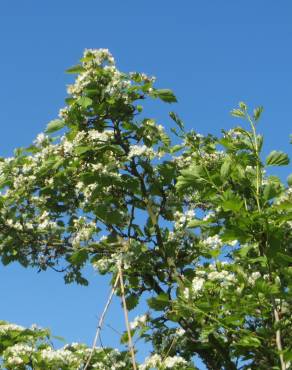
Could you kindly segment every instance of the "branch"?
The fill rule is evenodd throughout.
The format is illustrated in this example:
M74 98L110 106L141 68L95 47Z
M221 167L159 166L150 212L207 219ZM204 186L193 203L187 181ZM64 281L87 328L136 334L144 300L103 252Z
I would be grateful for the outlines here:
M286 363L285 363L282 351L281 333L280 329L277 329L276 332L276 340L277 348L280 353L279 355L280 359L281 366L281 370L286 370ZM274 310L274 315L276 324L278 324L280 321L278 310L275 307Z
M88 367L92 358L97 341L100 335L100 331L102 327L106 313L109 307L111 302L117 286L120 278L119 274L118 274L115 281L114 285L111 291L107 302L105 306L99 321L98 324L95 337L93 343L92 347L91 352L85 365L83 370L86 370Z
M130 353L132 360L133 370L137 370L136 362L135 357L134 348L132 340L130 325L129 324L128 313L125 296L125 291L124 286L123 275L120 261L118 264L118 271L119 271L118 275L120 282L121 292L122 296L122 300L124 311L125 320L127 329L128 337L128 345Z

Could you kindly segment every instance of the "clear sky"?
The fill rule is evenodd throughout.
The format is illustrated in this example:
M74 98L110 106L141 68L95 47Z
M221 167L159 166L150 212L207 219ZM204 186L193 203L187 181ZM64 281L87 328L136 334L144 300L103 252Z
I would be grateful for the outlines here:
M177 95L179 103L170 109L177 111L184 120L187 128L193 128L200 133L219 133L222 128L229 128L238 123L228 112L242 99L250 106L263 105L265 109L260 128L265 136L265 154L275 148L291 153L288 136L291 132L292 108L291 100L292 78L292 0L255 0L237 1L231 0L129 1L68 0L32 1L1 1L0 10L0 69L1 73L0 96L0 156L10 156L15 147L29 145L38 133L42 132L48 121L56 117L59 109L64 105L65 87L73 78L63 72L78 61L84 48L108 48L114 55L121 70L128 71L135 70L157 76L157 87L172 88ZM105 280L93 274L91 287L65 286L61 275L51 272L41 274L12 265L8 267L0 267L0 285L1 297L0 318L25 325L35 323L52 328L54 334L63 336L69 341L81 341L90 343L94 335L97 318L105 303L108 288ZM124 330L122 313L117 302L113 307L107 322L117 330ZM104 344L118 345L118 335L108 327L104 334ZM167 109L154 109L149 114L159 119L162 124ZM287 168L278 172L283 176L287 174Z

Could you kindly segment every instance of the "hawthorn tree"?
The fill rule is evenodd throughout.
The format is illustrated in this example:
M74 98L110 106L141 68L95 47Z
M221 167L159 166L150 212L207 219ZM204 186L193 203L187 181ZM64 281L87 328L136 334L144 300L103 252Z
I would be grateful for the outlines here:
M112 55L105 49L94 50L85 50L81 63L67 71L78 75L74 84L69 86L66 107L60 110L59 118L49 123L44 133L39 134L31 147L17 149L13 158L2 158L0 164L0 254L4 265L17 261L25 267L32 266L44 270L51 268L63 272L66 283L88 284L81 270L88 262L102 274L111 274L115 294L125 297L125 310L132 310L146 294L149 310L132 323L121 339L124 343L135 335L153 344L153 355L137 366L127 353L106 349L90 349L80 344L69 345L61 350L53 350L46 331L34 328L25 329L3 322L0 327L2 367L9 369L107 369L111 368L122 369L196 369L195 358L199 357L208 369L288 369L292 359L291 281L292 273L292 236L291 229L292 179L290 174L286 184L266 171L267 167L289 165L288 155L280 151L272 151L264 161L262 157L263 136L256 132L262 111L260 106L251 113L243 102L231 113L243 123L217 137L185 131L183 123L176 113L170 112L173 128L164 127L142 110L144 99L159 99L167 103L177 102L174 94L169 89L157 89L154 85L155 79L140 73L122 73L116 67ZM124 286L117 285L117 276L122 273Z

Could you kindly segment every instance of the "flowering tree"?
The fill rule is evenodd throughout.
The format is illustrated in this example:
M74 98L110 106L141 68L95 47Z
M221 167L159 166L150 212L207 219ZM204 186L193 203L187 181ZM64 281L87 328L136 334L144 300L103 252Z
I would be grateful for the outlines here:
M126 341L137 335L153 344L153 354L139 369L195 369L194 358L199 357L209 369L288 369L292 358L291 282L292 246L291 219L292 181L291 174L286 185L277 177L266 174L266 167L289 165L288 154L273 150L263 162L261 155L263 138L256 130L262 111L261 106L251 113L243 102L231 114L243 121L243 127L238 126L219 137L187 132L177 114L169 112L174 128L165 128L144 112L141 104L146 98L159 99L167 103L177 102L174 94L169 89L155 89L155 79L140 73L125 74L118 71L110 52L103 50L86 50L80 64L67 71L78 75L74 84L69 86L66 107L60 110L59 119L50 122L45 133L40 134L29 148L16 149L14 157L0 160L0 253L4 265L17 260L24 266L35 266L42 270L49 268L63 271L66 283L88 284L81 270L88 261L102 274L112 274L113 292L123 297L125 311L133 309L146 292L153 294L147 301L150 310L130 324L121 341ZM111 349L90 351L86 346L76 344L54 351L48 340L48 333L38 329L22 329L3 323L0 333L11 338L0 347L4 368L35 369L80 369L84 367L102 369L114 368L127 369L137 366L127 353L119 353ZM116 284L120 275L121 285Z

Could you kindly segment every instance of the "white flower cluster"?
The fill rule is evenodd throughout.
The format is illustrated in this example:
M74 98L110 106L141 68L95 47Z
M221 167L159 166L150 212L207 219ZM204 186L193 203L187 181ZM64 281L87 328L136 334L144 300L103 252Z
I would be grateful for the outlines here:
M275 203L277 204L281 204L281 203L289 201L290 202L292 202L292 186L290 186L290 187L286 189L286 191L277 198Z
M25 328L21 326L15 324L5 323L1 323L0 321L0 335L2 335L10 332L11 331L16 331L21 332L25 330Z
M102 89L104 94L115 95L121 97L126 103L128 100L128 96L126 89L131 85L131 81L128 79L120 72L116 68L114 59L110 52L106 49L86 49L82 61L82 66L84 70L80 72L74 84L67 86L67 92L74 97L82 96L83 91L93 82L97 83L100 89ZM99 68L103 68L104 71L108 72L107 78L98 76L95 71ZM58 113L62 118L66 118L68 114L68 110L63 110Z
M205 137L203 136L205 135L203 135L199 133L197 133L193 131L191 131L191 135L186 136L186 137L183 142L183 145L186 146L192 146L194 140L199 140Z
M146 314L138 316L131 322L130 321L130 326L131 330L133 330L139 327L141 327L145 326L146 323L148 319L148 315Z
M148 139L148 140L152 140L156 138L158 138L162 139L166 134L163 126L159 124L156 124L155 120L151 119L144 119L141 124L141 128L143 128L143 133L144 137Z
M182 328L177 328L175 334L179 337L181 337L185 335L185 330Z
M39 133L33 143L35 144L35 146L40 148L44 145L49 143L49 137L43 133Z
M107 66L103 69L111 73L111 82L106 85L105 90L104 89L105 94L118 96L124 99L125 102L128 102L128 97L126 91L126 89L130 87L131 85L131 81L124 78L123 74L117 70L114 66Z
M22 344L15 344L4 351L3 356L4 363L7 369L11 370L20 369L24 369L24 366L32 363L33 367L45 369L64 369L62 368L77 370L83 367L91 351L92 350L83 345L74 342L72 345L67 345L60 349L55 350L51 347L39 349L30 345L20 343ZM107 370L110 365L112 370L125 370L127 366L126 362L121 359L120 353L117 349L110 352L106 353L103 359L99 356L98 361L92 360L91 365L92 368L100 370ZM94 352L103 354L105 349L96 348Z
M3 354L3 358L7 365L12 367L20 365L25 363L24 360L25 357L30 358L35 351L35 349L30 345L23 343L18 343L14 345L5 350Z
M222 270L220 271L213 271L209 272L207 276L208 280L215 281L220 281L222 286L225 286L230 284L231 283L235 283L235 278L234 274L226 270Z
M39 230L44 230L50 228L56 228L58 227L56 222L51 220L49 212L45 211L39 216L39 222L40 220L38 227Z
M150 159L154 158L155 154L155 153L153 149L148 147L145 145L132 145L129 152L128 157L129 160L136 156L139 157L143 156Z
M155 76L150 76L144 73L132 72L129 73L130 77L134 79L138 77L139 80L146 82L155 82L156 78Z
M36 180L36 176L34 175L29 175L31 176L19 174L18 176L13 179L13 187L16 191L17 190L24 187L28 186Z
M126 270L130 269L133 261L139 257L137 253L136 253L132 250L128 250L130 251L125 251L121 252L113 253L109 256L105 256L102 258L98 260L93 263L93 267L99 271L101 273L106 273L112 268L116 269L117 265L122 262L123 264L123 269Z
M194 163L194 158L193 154L187 154L183 153L185 154L172 158L173 163L174 162L178 169L184 169L188 167L193 163Z
M0 364L0 369L13 370L21 370L29 368L44 369L65 369L78 370L83 368L91 352L91 348L89 348L85 345L77 343L66 345L62 348L58 349L54 349L48 339L48 334L47 330L40 329L33 325L30 329L26 329L20 326L2 321L0 323L0 340L4 347L1 355ZM129 363L126 355L115 349L108 350L103 348L95 348L91 362L91 368L101 370L106 370L110 368L114 370L127 370ZM24 336L15 336L15 331L20 332L26 331ZM22 342L18 341L22 338Z
M62 136L60 144L61 144L61 147L65 155L72 155L74 150L74 142L69 141L65 136Z
M254 272L248 277L248 283L252 285L253 286L254 286L256 282L260 277L261 279L261 273L258 271Z
M205 279L200 277L195 277L192 281L192 291L195 297L196 296L197 296L200 291L201 291L204 285L205 281Z
M69 140L64 134L61 138L59 147L60 151L67 155L73 155L74 153L74 149L79 145L86 145L90 143L94 144L99 141L102 142L107 142L113 137L114 133L112 130L105 130L102 132L99 131L94 129L92 129L88 131L79 131L73 140Z
M179 356L168 356L164 358L157 354L155 354L151 356L147 358L146 357L144 364L143 364L139 366L139 370L144 370L157 369L161 370L168 369L175 369L179 370L186 368L188 364L186 360ZM191 369L191 366L187 368Z
M164 359L163 364L167 370L167 368L174 368L179 366L180 367L187 364L187 361L181 357L179 356L169 356Z
M105 130L102 132L98 132L100 131L96 130L93 129L88 131L88 136L91 140L95 141L95 140L104 142L111 138L114 134L115 133L111 130Z
M91 66L96 64L100 66L104 63L106 62L110 65L114 65L115 63L114 57L112 55L109 51L108 49L104 49L100 48L101 49L86 49L84 50L83 59L84 59L83 64L85 67L90 68Z
M19 231L23 231L24 228L22 224L18 221L16 221L12 219L6 219L5 222L6 225L10 227L9 228ZM33 227L33 225L31 224L26 224L26 228L28 229L32 229Z
M97 230L96 227L96 223L92 221L88 222L87 221L85 217L78 217L80 218L74 220L74 227L75 231L71 239L71 244L72 242L73 247L79 247L82 242L87 242L92 239Z
M209 153L202 153L202 156L204 160L211 163L213 162L217 162L217 161L222 159L225 155L225 152L223 151L215 151L217 152Z
M195 211L193 210L189 210L185 212L181 212L177 211L174 213L174 221L175 219L174 225L175 229L180 229L186 225L187 223L193 219L195 215Z
M221 247L222 247L223 243L221 239L218 235L214 235L202 240L202 244L207 247L213 250L218 249Z
M210 236L204 239L202 239L201 243L206 247L212 250L215 250L227 245L233 247L234 247L238 244L238 240L232 240L225 242L222 241L219 235L213 235L215 236ZM211 212L209 215L204 218L204 219L212 217L213 214Z
M199 267L196 271L196 276L192 280L190 287L185 287L182 293L185 299L189 300L190 298L197 299L204 291L205 284L209 281L215 282L219 283L221 288L227 288L231 286L235 286L237 282L236 276L234 272L223 269L218 269L215 264L210 264L204 269ZM221 265L227 265L227 263L221 262Z

